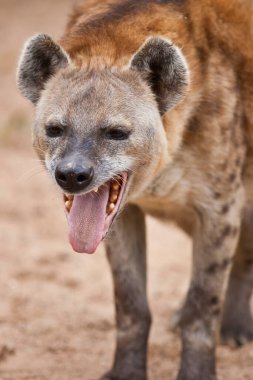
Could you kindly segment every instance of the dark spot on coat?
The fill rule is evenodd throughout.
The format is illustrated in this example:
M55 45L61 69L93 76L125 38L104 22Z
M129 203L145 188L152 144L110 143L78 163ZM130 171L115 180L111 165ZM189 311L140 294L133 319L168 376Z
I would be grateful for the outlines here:
M253 266L253 258L251 259L246 259L245 261L245 265L248 266Z
M222 270L225 270L231 263L231 258L226 258L226 260L225 258L220 266L221 271Z
M207 288L203 286L198 285L194 285L196 286L191 287L188 293L187 299L183 309L182 318L180 322L181 328L191 324L197 320L204 320L209 322L212 316L218 316L221 311L219 304L219 298L216 296L212 296Z
M236 174L235 173L231 173L229 176L228 180L230 181L228 182L234 182L236 178Z
M211 275L217 273L219 271L223 271L230 265L232 261L231 258L226 258L220 263L214 263L210 264L210 266L206 269L206 273Z
M213 311L213 315L217 317L218 316L221 314L221 308L220 307L216 307Z
M198 285L195 285L189 290L185 305L184 306L183 312L182 314L182 318L180 322L181 327L188 325L197 320L201 320L205 314L206 311L206 313L210 313L210 296L205 288Z
M212 296L214 297L211 297L210 301L211 305L217 305L219 301L219 300L217 296Z
M213 274L218 271L219 267L219 264L217 263L213 263L206 269L206 273L209 274Z
M223 244L224 239L230 235L231 235L232 229L233 228L229 225L226 225L221 232L219 238L218 236L214 242L214 245L216 248L220 246L221 246L222 242Z
M229 210L230 209L230 205L228 204L224 204L222 207L221 212L222 214L226 214Z
M215 199L219 199L221 197L221 193L217 192L214 192L213 194Z
M226 225L223 230L221 236L223 238L224 238L230 235L232 231L232 227L230 225Z

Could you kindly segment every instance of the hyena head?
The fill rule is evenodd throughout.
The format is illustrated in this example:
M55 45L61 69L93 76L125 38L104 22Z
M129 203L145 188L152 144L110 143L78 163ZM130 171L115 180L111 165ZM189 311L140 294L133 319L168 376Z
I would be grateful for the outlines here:
M188 83L188 71L186 62L179 49L169 41L158 37L149 38L133 56L126 67L114 67L102 69L75 67L67 53L47 35L37 35L27 42L23 51L18 69L18 85L21 91L35 106L35 117L33 129L34 147L50 174L63 191L69 227L69 239L75 251L91 253L95 251L99 243L106 235L114 219L125 203L141 195L167 160L169 155L166 137L161 116L176 104L184 96Z

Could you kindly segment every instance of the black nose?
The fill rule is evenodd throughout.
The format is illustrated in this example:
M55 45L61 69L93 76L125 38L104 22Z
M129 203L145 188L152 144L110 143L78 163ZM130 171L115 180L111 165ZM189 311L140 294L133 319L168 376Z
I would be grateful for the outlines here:
M93 167L89 167L87 168L75 163L63 161L57 165L55 172L55 177L57 182L63 190L70 192L75 192L80 191L84 189L89 185L92 180L94 173Z

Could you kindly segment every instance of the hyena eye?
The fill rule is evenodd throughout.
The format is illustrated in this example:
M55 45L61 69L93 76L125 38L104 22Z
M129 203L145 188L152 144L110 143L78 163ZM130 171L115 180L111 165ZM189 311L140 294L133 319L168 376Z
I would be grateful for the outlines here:
M52 138L61 137L63 135L64 131L63 127L62 126L52 125L47 125L46 128L46 134L47 136Z
M105 133L105 135L107 139L116 140L124 140L128 139L129 135L130 135L130 131L126 131L118 128L112 128L114 129L107 130Z

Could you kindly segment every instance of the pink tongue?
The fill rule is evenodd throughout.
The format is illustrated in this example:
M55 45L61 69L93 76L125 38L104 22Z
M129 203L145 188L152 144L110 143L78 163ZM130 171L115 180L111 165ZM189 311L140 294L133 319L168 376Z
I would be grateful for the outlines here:
M68 213L69 239L70 243L75 251L81 253L94 253L97 247L102 240L105 227L106 211L109 195L109 186L103 186L98 193L92 192L79 196L74 196L73 205L69 214Z

